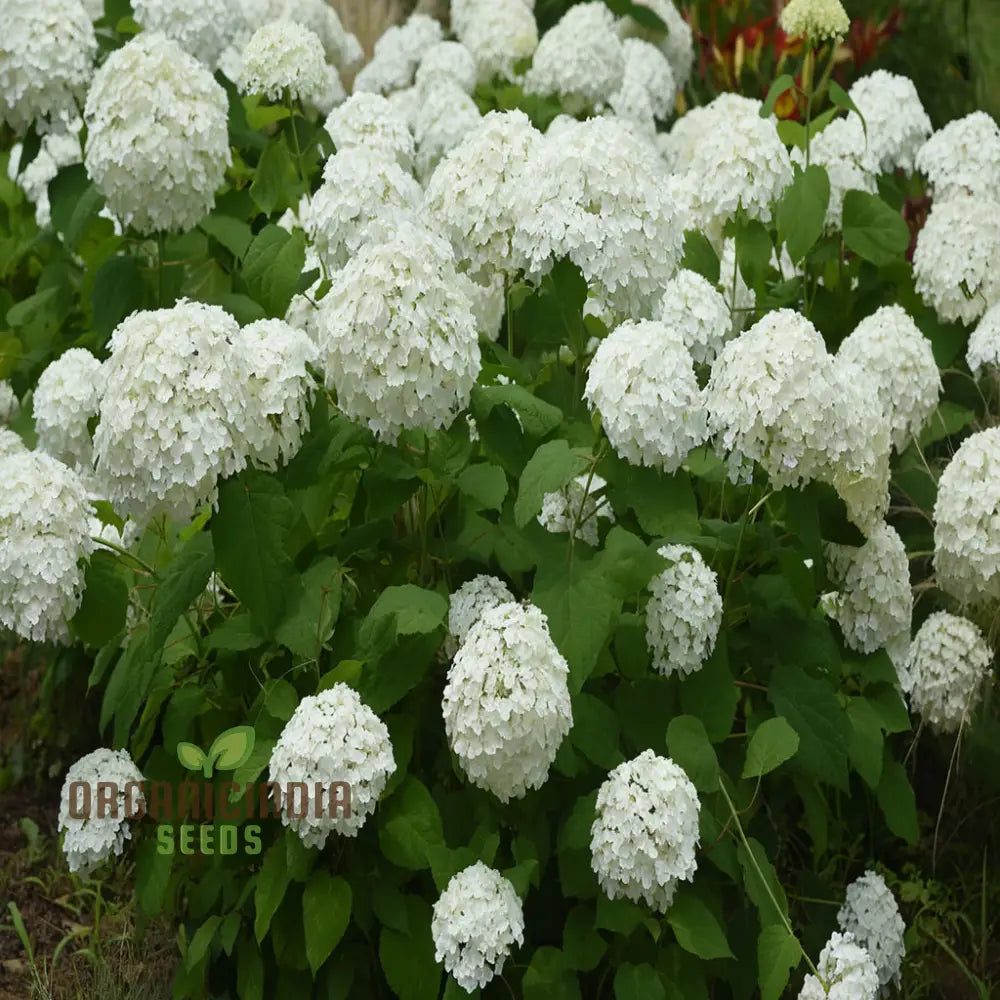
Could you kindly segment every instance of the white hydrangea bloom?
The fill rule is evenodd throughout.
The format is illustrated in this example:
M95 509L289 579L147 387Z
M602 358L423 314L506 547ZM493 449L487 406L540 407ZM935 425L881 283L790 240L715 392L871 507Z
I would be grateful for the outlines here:
M468 994L484 987L501 972L514 944L523 944L524 934L523 907L512 883L497 871L478 861L452 877L433 908L431 930L435 948L435 958Z
M415 86L394 91L388 95L387 99L398 114L403 117L411 131L415 128L416 118L422 104L420 92Z
M691 218L714 242L719 242L723 225L742 207L749 218L767 222L771 220L773 206L793 179L792 163L788 152L778 135L774 118L760 118L761 101L732 93L724 93L700 110L693 141L679 142L671 149L674 171L685 174L690 186L691 198L689 208Z
M725 297L701 275L686 269L680 269L667 285L660 303L659 320L680 337L696 364L711 363L734 331L729 305Z
M480 337L495 341L501 330L506 310L506 293L504 277L501 273L494 274L493 278L484 282L475 280L462 273L458 273L471 305Z
M806 976L798 1000L875 1000L878 994L879 984L877 970L873 959L866 950L855 943L852 935L834 932L821 952L817 968L822 981L812 974Z
M616 32L615 17L603 1L590 0L570 7L558 22L540 40L524 84L527 93L559 97L568 110L575 111L607 102L622 86L625 70L625 57L623 45Z
M903 451L911 439L919 434L934 413L942 387L940 375L930 341L900 305L882 307L861 321L855 329L842 343L836 357L864 368L873 376L881 405L889 420L894 448L899 452Z
M307 789L304 802L289 803L283 794L281 803L282 822L300 837L305 845L322 849L331 833L355 838L373 812L388 780L396 769L389 731L383 722L347 684L338 683L316 695L303 698L281 732L270 757L269 781L278 783L284 789L292 782L305 782ZM350 786L350 816L335 808L332 817L328 786L335 782L347 782ZM323 786L323 801L316 803L314 787L318 783Z
M247 409L243 432L246 450L254 464L269 470L275 469L280 461L288 461L298 452L303 436L309 429L309 409L316 386L306 367L318 361L318 350L307 333L280 320L272 319L254 322L240 330L234 345L237 355L243 362Z
M622 324L600 343L590 363L584 395L591 407L600 413L606 435L617 453L632 464L656 467L673 473L692 450L705 442L708 436L707 414L695 374L692 359L679 331L661 322L641 321Z
M470 94L474 91L477 81L477 65L472 53L461 42L451 41L442 41L425 51L415 74L415 84L418 89L425 88L437 79L442 78L452 81Z
M1000 302L989 308L983 315L970 335L967 349L966 362L973 375L978 378L986 371L1000 369Z
M869 654L898 642L901 636L909 636L913 605L909 573L909 562L904 544L895 529L883 523L871 531L865 543L859 547L830 544L826 547L828 573L839 590L831 599L831 613L841 626L847 647L865 654Z
M911 644L905 666L900 678L903 689L909 696L910 707L934 730L941 733L954 733L965 723L979 704L986 679L990 675L993 653L979 628L968 619L942 611L930 615L918 631Z
M466 635L448 671L442 707L447 737L465 775L476 786L491 792L504 803L543 786L560 745L573 724L568 684L568 665L551 639L545 615L537 607L509 603L486 609Z
M573 479L563 489L544 494L542 508L536 520L548 531L554 533L570 533L576 524L575 536L595 548L599 543L599 519L603 518L615 523L615 515L603 491L607 484L600 476L584 474Z
M191 229L210 211L231 159L228 130L228 100L224 90L198 61L165 36L144 31L111 54L97 72L85 103L84 116L88 131L85 159L88 174L106 199L108 211L122 223L144 233Z
M350 147L359 146L394 159L404 169L411 170L415 150L413 136L403 113L382 95L360 91L348 99L327 117L324 127L339 152Z
M103 387L103 367L100 361L84 348L72 348L48 365L39 378L33 397L33 410L39 448L68 465L81 470L93 466L93 448L88 422L97 414Z
M905 926L896 899L880 874L870 870L847 886L845 902L838 913L838 923L842 931L852 935L857 944L866 950L875 963L882 992L886 992L891 982L900 983L902 961L905 955Z
M913 81L906 77L882 70L877 70L855 81L848 93L863 117L867 127L868 144L881 172L889 172L899 169L910 175L914 171L916 155L931 134L932 124L922 104Z
M695 56L693 31L672 0L642 0L642 5L648 8L660 18L667 27L667 32L651 32L630 17L623 17L618 23L618 31L622 38L637 37L654 42L661 50L670 64L677 89L682 90L689 79Z
M20 411L20 403L10 383L4 380L0 380L0 425L5 424L9 424L17 416Z
M218 480L246 466L246 444L243 434L247 409L244 365L235 348L240 332L236 321L219 307L183 301L171 309L135 313L121 323L110 338L110 356L104 364L105 383L94 440L97 475L107 486L113 506L141 522L162 511L182 522L190 518L199 505L215 501Z
M5 427L0 426L0 458L27 450L22 438L15 432Z
M700 553L692 547L680 545L666 545L657 550L671 564L650 582L651 597L646 608L646 642L651 654L653 668L664 676L678 675L682 678L699 670L714 650L722 622L723 606L716 573L708 567Z
M27 197L35 206L36 222L40 228L47 228L51 221L48 186L62 168L83 162L83 154L79 134L83 124L82 118L76 116L71 119L67 117L61 118L41 139L41 144L37 154L30 164L20 173L20 160L24 149L20 142L12 147L8 163L8 177L19 185Z
M1000 202L995 199L986 195L953 194L944 200L935 200L925 224L918 237L913 262L916 289L934 309L941 320L947 322L960 321L969 325L979 319L988 308L1000 300Z
M255 29L270 20L283 19L296 21L315 33L320 39L324 47L326 57L338 71L348 71L359 65L364 58L364 51L356 36L345 30L334 6L325 0L269 0L269 15L254 25Z
M592 867L604 892L612 899L623 897L637 902L643 900L656 911L664 914L671 905L678 881L691 881L697 868L695 853L699 840L699 819L700 803L696 789L683 770L671 760L647 750L635 758L620 765L610 772L598 792L595 819L591 828Z
M940 477L934 510L935 572L941 587L964 603L979 603L1000 597L1000 428L993 427L973 434L962 443Z
M359 145L346 147L327 160L324 169L324 181L303 212L302 226L328 272L332 273L344 267L364 244L392 239L402 217L419 214L423 193L416 180L382 152Z
M355 76L354 91L371 91L385 94L392 91L408 87L413 83L415 72L425 52L442 41L443 33L440 23L432 17L418 13L410 16L404 24L390 26L375 43L373 59Z
M516 603L516 599L504 582L497 577L481 574L463 584L451 595L449 605L448 630L451 637L461 642L486 610L503 604Z
M83 560L89 556L94 546L89 534L91 509L85 485L75 472L45 453L25 450L17 436L5 431L5 440L0 446L0 477L5 485L0 498L0 625L24 639L35 641L65 640L70 636L67 624L79 608L84 590Z
M844 199L849 190L876 194L879 164L871 144L867 141L861 119L852 113L846 117L835 119L812 138L810 145L810 162L825 169L830 183L830 195L825 220L826 230L835 230L841 227ZM792 161L805 167L805 152L797 148L791 154Z
M109 856L121 857L125 841L131 839L130 821L126 813L139 814L145 809L145 800L141 788L144 778L127 751L101 748L86 755L68 769L62 788L58 830L64 832L63 849L70 870L85 876ZM98 815L98 783L109 783L117 787L114 803L108 804L105 815ZM73 818L72 812L85 813L81 818ZM89 785L89 795L85 793L81 785Z
M336 390L339 407L350 417L366 424L382 439L393 441L404 428L434 429L448 426L459 412L466 408L481 365L476 322L467 294L457 273L451 248L444 239L405 221L394 238L384 243L364 245L336 276L316 319L328 386Z
M594 295L623 318L650 318L678 264L683 233L675 204L665 186L666 171L654 148L615 118L598 117L568 126L556 136L546 135L529 163L517 204L513 250L533 278L546 274L556 258L568 257L580 268Z
M450 80L438 78L428 84L423 93L423 102L417 112L414 124L414 134L417 148L416 165L417 174L425 183L429 180L442 158L462 142L464 138L480 124L482 116L474 100L457 84Z
M17 132L22 132L37 119L56 119L65 114L74 114L92 78L97 50L97 40L91 20L80 0L10 0L3 5L4 27L0 48L0 122L6 122Z
M627 38L623 44L625 63L621 86L607 101L617 115L644 123L668 118L674 111L677 88L669 61L660 49L650 42L637 38Z
M243 94L264 94L270 101L281 102L287 92L293 100L315 105L323 99L327 85L327 69L322 42L316 34L295 21L282 20L271 22L258 29L250 39L243 54L238 85Z
M538 46L539 36L532 3L527 3L523 0L465 0L461 4L452 2L452 25L458 38L472 54L476 65L478 82L486 83L496 78L513 81L517 76L515 68L517 64L532 57Z
M427 185L425 204L443 234L449 237L458 259L472 277L487 278L498 272L509 276L519 269L512 242L517 219L516 210L531 158L542 138L523 111L489 112L439 163Z
M245 21L240 5L232 0L131 0L135 18L145 31L161 33L175 41L186 51L212 70L218 65L221 55L232 38L244 29Z
M983 111L977 111L950 122L932 135L920 149L916 157L916 169L928 178L936 203L960 194L994 198L1000 182L1000 127L990 115Z
M782 28L787 35L793 38L807 35L812 42L820 42L826 39L836 39L845 35L850 26L850 20L840 0L791 0L781 11L779 20Z

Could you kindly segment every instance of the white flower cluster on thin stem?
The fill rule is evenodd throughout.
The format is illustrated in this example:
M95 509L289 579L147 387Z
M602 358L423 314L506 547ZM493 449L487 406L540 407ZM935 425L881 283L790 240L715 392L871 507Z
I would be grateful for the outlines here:
M898 986L901 979L901 964L905 954L904 934L906 929L896 899L880 874L869 870L847 887L845 901L838 913L838 924L843 932L851 934L858 945L864 948L875 963L881 992L885 995L894 981Z

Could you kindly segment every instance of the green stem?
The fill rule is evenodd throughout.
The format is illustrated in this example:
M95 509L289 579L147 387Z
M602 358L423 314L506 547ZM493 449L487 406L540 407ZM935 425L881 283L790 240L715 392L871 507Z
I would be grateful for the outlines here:
M164 287L165 245L165 235L161 230L157 234L157 302L158 308L164 308L165 304Z
M131 560L140 567L143 572L151 575L155 575L155 570L146 562L126 549L116 544L96 536L92 536L92 540L97 544L104 546L110 550L121 556Z

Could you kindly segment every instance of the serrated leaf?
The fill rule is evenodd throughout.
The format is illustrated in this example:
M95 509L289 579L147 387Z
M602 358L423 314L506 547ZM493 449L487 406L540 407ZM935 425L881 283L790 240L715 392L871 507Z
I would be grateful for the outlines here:
M910 231L901 213L893 209L879 197L862 191L848 191L844 198L842 228L845 245L856 254L878 266L885 266L902 258L910 244Z
M554 430L563 422L563 411L558 407L538 398L527 389L518 385L477 386L473 388L471 402L473 413L477 420L487 417L497 405L504 405L510 408L517 416L524 433L532 437L542 437Z
M578 453L571 450L566 440L560 439L540 445L522 472L518 496L514 508L515 523L520 528L525 527L542 509L544 495L558 491L577 475L581 474L586 467L586 459Z
M479 463L465 468L458 477L457 486L464 495L473 501L475 505L472 509L500 509L509 489L506 476L499 466L488 463Z
M271 317L283 318L294 294L305 262L305 235L298 230L291 234L277 225L268 224L254 239L247 250L240 274L250 294Z
M303 895L303 923L306 954L313 976L332 953L349 925L352 905L352 891L350 885L342 878L333 876L321 869L312 873L306 883Z
M342 573L340 563L335 557L329 556L319 560L302 575L301 583L290 604L285 618L276 630L276 639L295 654L304 658L315 658L332 636L339 615L342 592Z
M791 972L796 968L801 960L801 950L797 942L782 924L779 923L764 927L759 936L757 945L758 967L758 977L762 1000L779 1000L788 984Z
M760 777L774 770L797 753L800 741L799 735L783 717L778 716L767 720L757 727L749 742L742 774L742 778Z
M666 916L680 946L685 950L704 960L734 957L729 947L723 927L694 890L685 887L678 891Z
M250 189L250 193L254 202L262 212L269 215L273 212L279 203L285 190L295 181L296 174L294 161L283 140L272 140L265 148L258 163ZM266 113L270 113L275 109L267 109ZM282 117L287 117L287 111L280 109L286 112ZM251 127L257 127L251 122Z

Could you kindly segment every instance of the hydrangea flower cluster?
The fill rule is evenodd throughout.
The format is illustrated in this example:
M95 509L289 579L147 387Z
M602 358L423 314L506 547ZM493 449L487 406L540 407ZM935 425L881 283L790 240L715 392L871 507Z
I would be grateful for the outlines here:
M9 424L17 415L20 411L20 403L10 383L6 381L0 381L0 425L5 424Z
M83 154L79 134L83 124L81 117L77 116L70 120L62 118L50 126L51 130L41 137L41 144L37 154L24 170L20 171L20 162L24 146L19 143L12 148L8 165L8 177L19 185L29 200L35 204L35 218L40 228L47 228L51 221L51 213L48 186L62 168L83 162Z
M147 31L160 33L171 39L211 70L215 69L228 42L246 26L240 5L230 0L133 0L132 5L136 21Z
M443 157L460 144L465 137L479 125L482 117L475 101L454 81L438 78L425 88L422 102L416 112L413 128L417 147L416 166L417 175L426 183L432 175Z
M648 750L612 770L598 791L595 819L591 828L591 852L592 866L602 890L612 899L623 897L637 902L643 900L654 910L664 914L672 903L678 882L692 880L697 867L695 852L698 844L700 802L695 787L682 769L671 760Z
M92 78L97 51L97 39L89 16L79 0L33 0L27 3L8 3L4 5L4 29L0 47L0 122L5 122L18 132L23 132L35 120L55 120L66 114L73 115Z
M591 407L600 413L605 433L616 452L632 464L656 467L668 472L676 471L692 449L704 443L707 438L707 415L690 354L682 338L682 332L662 322L642 321L622 324L601 342L590 362L584 396Z
M724 296L702 276L693 271L681 268L667 285L660 303L659 320L680 337L696 364L712 363L732 332L732 322L730 308Z
M486 610L503 604L516 603L515 598L505 583L496 577L482 574L463 584L451 595L448 619L448 629L450 636L459 642L463 641L471 628L480 618Z
M911 706L933 730L942 733L956 732L967 720L978 705L993 659L993 653L979 628L968 619L942 611L930 614L913 639L900 680Z
M88 422L97 414L103 387L103 368L101 362L87 350L82 348L71 348L47 366L39 377L33 396L33 410L39 448L79 471L92 467L93 449Z
M970 335L967 348L966 362L974 376L978 378L986 371L1000 369L1000 301L986 311Z
M821 952L817 968L820 978L812 974L806 976L798 1000L875 1000L878 994L879 984L877 971L874 961L868 952L854 941L852 935L834 932Z
M332 280L332 287L322 302L317 321L319 342L328 386L336 390L339 407L351 418L365 423L381 438L392 441L407 428L433 429L448 426L457 414L467 407L481 364L476 322L468 296L456 271L452 250L445 240L410 223L402 223L391 241L364 245Z
M360 146L396 161L403 170L412 169L415 152L413 135L404 116L389 100L379 94L360 92L349 98L329 115L325 122L325 129L332 139L338 152L353 147Z
M962 194L980 197L994 197L1000 181L1000 125L985 111L976 111L964 117L951 121L931 136L919 150L916 157L916 168L927 177L936 201L940 202Z
M519 193L527 180L529 164L543 139L522 111L489 112L438 164L427 186L425 204L434 220L451 242L457 257L472 277L487 278L496 273L512 275L519 267L512 246Z
M112 750L102 748L87 754L68 769L62 788L58 830L64 832L63 849L70 871L86 875L109 856L120 857L124 850L124 842L132 837L126 810L140 811L145 805L141 787L126 788L131 784L141 785L144 778L126 750ZM104 816L97 816L98 783L111 783L117 787L115 803ZM70 811L84 811L85 800L78 789L76 801L71 803L72 788L77 782L90 785L90 814L76 819ZM130 797L126 803L126 790Z
M452 26L458 38L471 53L476 65L478 83L496 79L515 80L517 64L532 57L538 47L539 37L532 3L525 0L455 0L452 4Z
M453 876L434 906L431 927L435 950L435 958L465 991L469 993L484 987L497 975L501 974L506 960L515 944L524 944L524 921L522 904L511 882L495 870L479 861Z
M874 528L864 544L858 547L831 544L827 546L827 564L831 580L839 589L830 599L832 614L842 628L846 645L850 648L865 654L898 644L903 636L909 637L913 605L909 576L909 562L905 547L898 533L890 526L882 524Z
M650 582L651 597L646 608L646 642L651 654L653 669L665 676L678 675L682 678L698 670L714 650L722 622L723 606L716 573L708 567L700 553L692 547L680 545L666 545L657 552L671 564Z
M424 14L414 13L404 24L390 26L375 43L373 59L355 76L354 92L369 91L384 94L410 86L424 53L442 41L443 34L440 22Z
M962 443L940 476L934 510L934 568L941 587L964 603L972 604L1000 597L1000 463L1000 428L994 427L973 434Z
M643 5L651 10L666 26L667 32L649 30L630 17L622 17L618 23L618 32L623 39L638 38L653 42L658 46L668 60L677 89L682 90L688 82L695 58L693 31L672 0L644 0Z
M238 85L243 94L263 94L271 101L281 101L286 94L292 99L313 105L321 104L328 85L328 74L322 42L316 34L294 20L280 20L267 23L256 31L247 44L242 57Z
M839 38L848 32L850 20L840 0L791 0L782 10L780 17L780 24L785 33L792 38L806 36L813 42Z
M913 174L917 154L932 133L932 125L919 97L915 86L910 78L882 70L877 70L855 81L849 91L849 95L860 112L867 126L867 143L871 154L877 162L879 171L885 173L899 169L908 174Z
M467 47L458 41L443 41L425 51L415 74L415 84L418 90L428 86L438 79L448 80L456 84L469 94L474 91L477 81L477 68L475 59Z
M599 544L599 519L603 518L615 523L615 515L603 491L607 484L601 476L584 474L573 478L563 489L544 494L541 511L536 520L548 531L554 533L573 533L575 537L594 547Z
M468 779L506 803L544 785L559 747L572 725L572 712L568 686L568 665L550 637L546 616L536 607L509 603L486 609L466 635L450 667L443 698L443 714L448 741Z
M652 137L656 135L656 121L668 118L673 113L677 90L672 70L666 56L652 43L639 38L628 38L623 42L624 71L620 87L609 98L607 104L616 115L635 121L649 132Z
M402 218L419 216L424 195L417 181L384 152L364 145L345 147L325 162L322 184L303 210L301 223L317 255L329 274L342 269L365 244L385 242L393 237Z
M144 234L193 228L214 205L215 194L231 161L228 130L228 102L225 91L199 62L162 34L143 32L111 54L96 73L83 110L88 132L84 161L89 175L106 199L108 209L118 220Z
M889 421L893 446L897 452L902 452L912 439L924 428L936 409L942 386L940 374L934 357L931 343L904 309L898 305L882 306L860 322L852 333L842 342L837 354L838 360L865 368L873 377L881 406Z
M570 125L555 138L548 135L538 146L520 190L515 213L518 223L513 242L513 252L535 279L547 273L555 259L568 256L582 271L594 295L623 317L650 318L678 264L683 233L675 203L665 187L665 167L652 146L619 121L603 116Z
M397 769L388 728L349 686L338 683L316 695L303 698L279 735L269 762L269 780L285 788L291 782L304 782L307 788L305 809L297 800L293 816L285 799L281 801L282 823L297 834L306 846L323 848L331 832L354 838L373 812L388 780ZM351 806L349 817L337 809L331 818L326 797L318 810L312 798L314 785L318 783L326 789L334 782L350 783Z
M340 72L347 72L357 67L364 60L364 51L356 36L346 31L333 5L324 0L243 0L247 2L267 5L266 15L254 24L254 28L275 19L296 21L316 34L322 42L327 60Z
M25 449L16 435L6 431L0 445L0 475L5 487L0 493L0 624L24 639L36 641L66 640L69 635L68 624L81 604L84 586L83 562L93 550L90 529L91 509L83 482L72 470L47 454Z
M847 887L845 901L838 913L838 923L842 931L852 936L858 945L865 949L876 965L880 987L884 993L892 982L899 984L901 964L905 954L905 926L896 900L880 874L869 870Z

